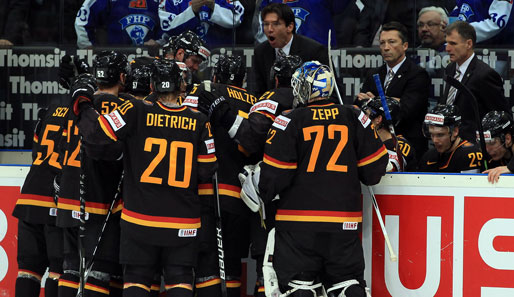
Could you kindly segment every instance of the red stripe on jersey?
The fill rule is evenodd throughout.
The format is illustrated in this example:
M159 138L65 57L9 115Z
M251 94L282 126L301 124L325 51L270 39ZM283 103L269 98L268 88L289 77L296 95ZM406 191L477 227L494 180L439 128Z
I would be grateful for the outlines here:
M197 161L203 163L215 162L217 159L215 154L209 154L205 155L198 155L197 157Z
M382 157L388 153L387 150L383 144L381 147L381 148L374 153L358 161L358 162L357 166L359 167L367 165L374 162Z
M56 205L53 198L54 197L31 194L20 194L20 195L16 203L18 205L28 205L46 207L56 207Z
M39 139L37 134L34 134L33 140L35 143L39 143L38 142Z
M276 159L266 154L264 154L263 158L263 162L274 167L275 167L283 169L296 169L297 167L297 163L295 162L284 162Z
M358 222L362 222L362 212L354 212L332 211L318 211L296 210L278 210L275 217L276 221L285 221L308 222L331 223Z
M254 112L262 114L265 116L269 118L274 121L276 117L276 116L270 113L263 111L258 110Z

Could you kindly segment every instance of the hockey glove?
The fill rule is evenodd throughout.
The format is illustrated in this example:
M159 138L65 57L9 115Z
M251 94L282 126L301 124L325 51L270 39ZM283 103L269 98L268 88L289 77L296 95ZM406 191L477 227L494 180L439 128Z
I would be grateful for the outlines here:
M230 109L228 102L224 96L217 96L211 92L203 92L201 96L199 96L198 103L198 110L207 115L211 122L215 122L217 119L221 119L226 112Z
M248 165L244 166L243 172L238 175L242 188L240 195L244 203L249 207L252 212L258 212L263 206L263 202L260 197L258 186L260 178L260 163L254 165Z
M70 89L71 84L77 75L84 73L89 73L89 66L85 59L77 59L73 61L72 57L68 55L64 55L62 59L59 68L58 73L59 79L59 83L62 87L66 89Z
M80 74L71 85L72 107L74 114L78 116L80 112L84 105L88 105L92 106L93 95L96 90L96 79L92 75L88 73Z

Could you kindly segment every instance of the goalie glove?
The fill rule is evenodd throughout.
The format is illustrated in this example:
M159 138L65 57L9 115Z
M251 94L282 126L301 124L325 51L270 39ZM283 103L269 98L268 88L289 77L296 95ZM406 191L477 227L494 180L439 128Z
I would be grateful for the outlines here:
M240 195L245 204L249 207L252 212L258 212L262 208L264 204L260 197L258 186L260 178L260 162L255 165L248 165L244 166L243 172L238 175L242 188Z

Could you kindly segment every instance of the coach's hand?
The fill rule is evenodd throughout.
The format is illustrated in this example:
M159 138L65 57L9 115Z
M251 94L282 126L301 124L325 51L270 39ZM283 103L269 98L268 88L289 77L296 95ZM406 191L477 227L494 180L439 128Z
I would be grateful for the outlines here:
M96 90L96 80L94 76L88 73L85 73L80 75L76 78L72 84L70 89L72 98L72 109L75 115L79 115L81 109L86 105L92 105L93 95Z

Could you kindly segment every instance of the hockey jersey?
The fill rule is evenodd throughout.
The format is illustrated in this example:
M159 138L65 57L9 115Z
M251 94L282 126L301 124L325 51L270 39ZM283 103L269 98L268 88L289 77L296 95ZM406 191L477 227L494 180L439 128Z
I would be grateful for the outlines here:
M277 229L282 230L325 232L337 232L357 230L361 226L362 218L361 182L367 185L377 184L384 174L388 160L387 150L381 141L371 128L371 121L361 112L357 115L353 108L332 103L327 100L311 102L307 107L296 108L277 117L268 133L260 176L259 189L264 202L270 202L276 194L280 195L275 218Z
M159 0L85 0L78 12L75 21L75 28L77 36L77 44L79 48L91 47L97 44L96 32L98 28L105 26L107 31L109 45L123 45L142 46L144 42L152 39L156 40L161 38L162 32L159 25L158 7L159 9Z
M58 202L59 213L57 221L60 227L71 227L79 225L80 213L80 182L84 184L85 191L82 195L85 201L85 219L103 221L108 212L109 208L117 190L122 170L122 162L112 160L120 156L122 147L118 147L118 153L109 153L115 156L106 161L97 160L112 151L107 147L89 144L81 140L75 118L70 124L73 134L69 135L65 153L65 156L73 156L65 159L65 166L61 178L61 189ZM130 96L126 95L115 96L111 94L101 93L94 96L94 107L100 114L107 114L125 101L121 96ZM115 213L121 211L121 198L111 211Z
M512 15L513 4L513 0L456 0L456 6L450 14L450 17L458 17L458 19L470 23L475 29L477 37L477 43L485 43L497 46L508 45L514 44L514 15Z
M328 34L329 30L332 30L331 46L335 48L336 44L335 31L333 19L334 15L342 13L351 1L345 0L262 0L260 7L260 12L266 6L272 3L284 3L291 7L295 15L296 33L306 36L313 39L326 46L328 46ZM259 43L266 40L262 28L262 21L259 16L259 20L261 25L257 34Z
M403 165L404 169L402 170L409 172L416 171L417 167L417 162L414 149L406 139L403 136L399 135L397 136L398 142L398 147L400 151L400 155L403 159ZM392 138L385 141L384 142L389 154L389 161L393 164L394 169L391 171L397 172L399 167L398 156L395 144Z
M479 173L481 169L483 156L477 145L461 139L459 143L455 149L441 154L434 148L429 149L422 157L419 163L419 171L424 172L436 172L459 173Z
M44 117L40 119L39 128L34 134L33 143L34 160L26 177L13 212L13 216L30 223L37 224L55 224L55 219L57 212L57 205L55 199L54 179L60 172L62 167L59 161L60 157L57 147L65 130L64 128L69 110L68 106L54 104L49 106Z
M205 40L210 47L214 48L219 46L232 44L233 40L232 28L239 26L241 24L244 11L243 5L238 1L215 0L215 6L213 10L204 5L197 14L194 14L190 1L186 0L163 0L160 5L159 16L162 30L171 36L177 35L187 30L191 30Z
M283 111L291 109L294 98L292 92L292 88L278 88L265 92L251 108L247 119L239 116L230 122L234 122L229 130L230 137L242 146L248 153L260 155L261 160L268 131L276 117L280 115Z
M238 214L247 213L248 209L240 198L241 185L237 174L242 171L243 167L246 163L246 157L238 148L238 144L231 140L228 131L219 122L212 122L215 142L217 147L216 154L218 161L218 189L220 200L220 205L222 210ZM217 98L223 96L230 103L230 109L228 112L232 114L232 117L239 117L246 118L251 106L257 101L256 97L250 94L244 89L229 85L213 83L206 81L199 85L195 86L185 99L182 104L191 107L196 108L199 101L209 92ZM199 184L199 194L202 200L211 206L213 201L212 196L213 192L212 183Z
M122 140L124 144L123 159L125 173L123 186L124 202L121 218L121 229L136 240L154 245L165 246L180 244L196 238L198 229L201 225L200 214L201 206L198 194L198 183L210 181L216 167L215 147L209 123L204 115L185 106L168 106L159 101L154 103L144 100L131 100L125 102L112 112L106 115L99 116L95 110L88 108L82 112L79 126L85 140L89 142L102 145Z

